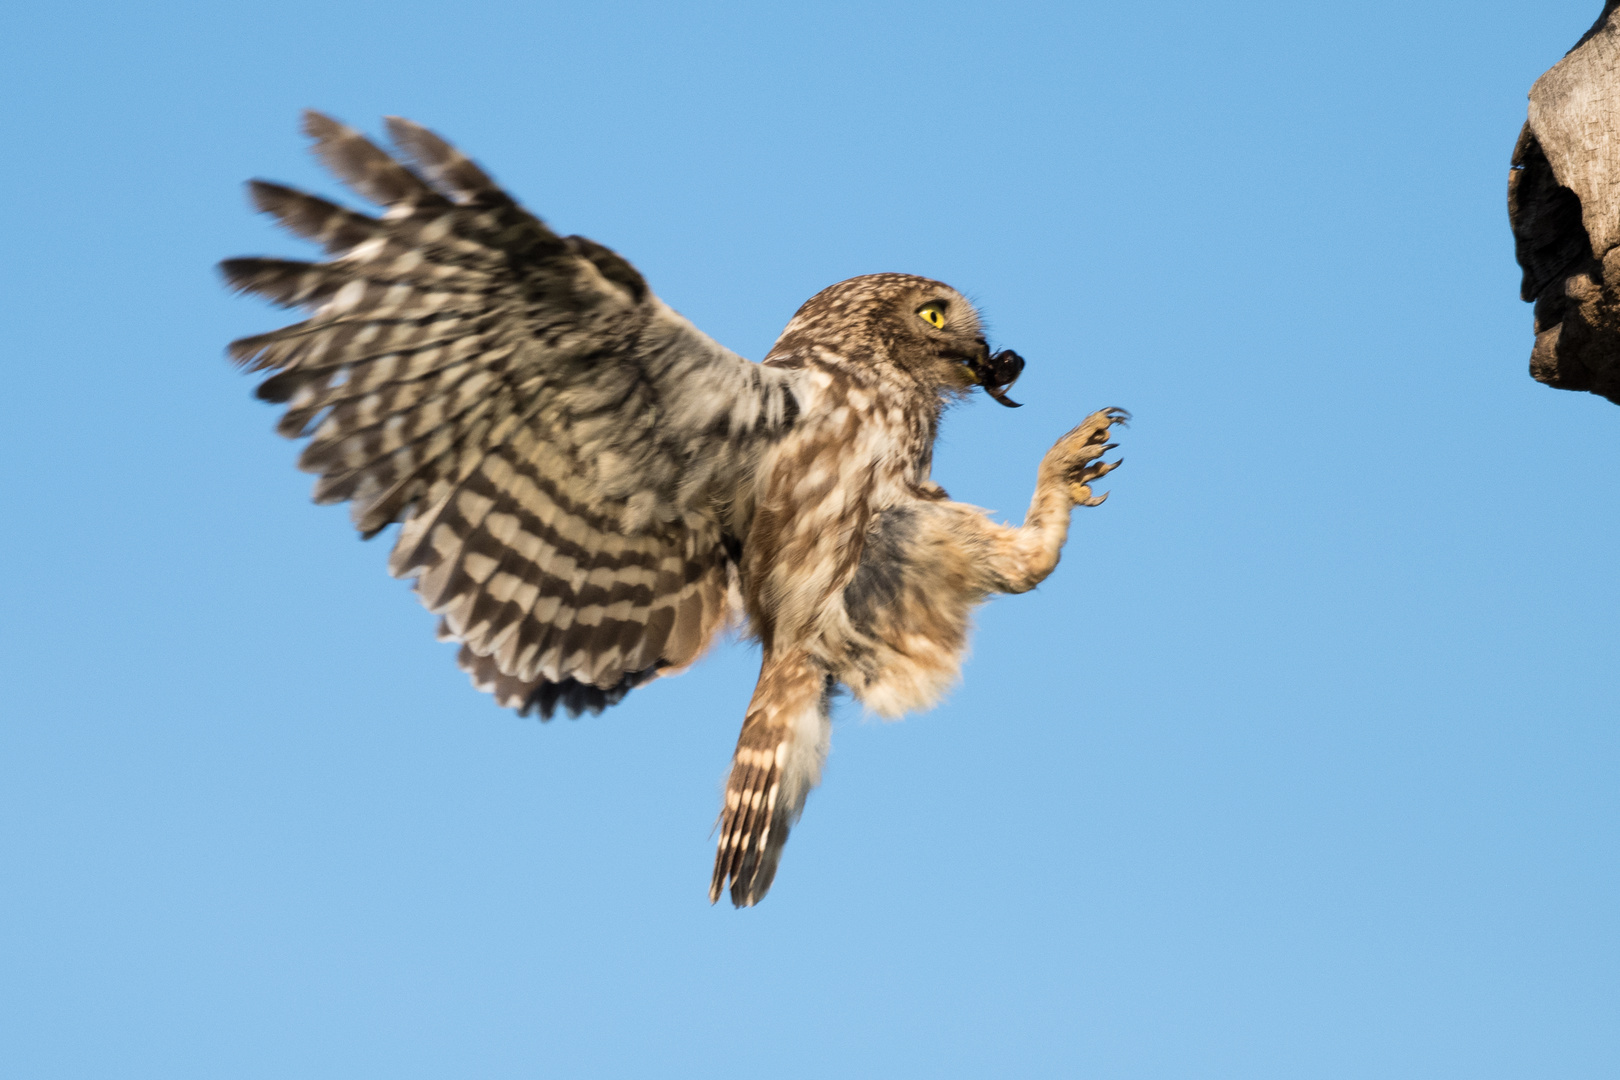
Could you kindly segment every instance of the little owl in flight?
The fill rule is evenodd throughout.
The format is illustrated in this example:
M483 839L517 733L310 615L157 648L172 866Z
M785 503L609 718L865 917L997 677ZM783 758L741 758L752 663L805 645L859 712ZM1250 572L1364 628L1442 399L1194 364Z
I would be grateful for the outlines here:
M313 112L304 121L318 157L358 194L387 209L375 218L271 182L251 183L254 204L329 253L326 263L244 257L221 264L230 286L314 313L302 323L233 342L229 353L248 369L269 372L257 396L287 406L278 431L310 438L298 465L317 476L316 502L350 501L355 525L365 537L400 523L388 569L413 583L475 685L521 713L599 712L642 684L689 667L726 626L739 625L762 645L762 669L741 728L725 791L710 896L752 906L769 890L783 847L828 754L830 698L838 685L885 718L932 706L958 675L973 608L991 594L1029 591L1056 566L1073 507L1101 504L1090 485L1118 464L1101 460L1122 410L1099 410L1061 438L1041 460L1034 499L1020 528L992 522L983 510L951 500L929 473L942 408L977 386L1002 403L1024 362L1012 351L990 352L976 309L955 289L923 277L887 272L830 285L801 306L761 364L727 351L662 302L631 263L593 240L556 234L441 138L404 119L387 121L403 164L351 129Z

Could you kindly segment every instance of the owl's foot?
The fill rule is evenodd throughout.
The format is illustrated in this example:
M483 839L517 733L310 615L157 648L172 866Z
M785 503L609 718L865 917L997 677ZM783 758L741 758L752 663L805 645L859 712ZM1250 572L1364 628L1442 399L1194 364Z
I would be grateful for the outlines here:
M1108 494L1094 495L1090 485L1117 467L1123 461L1103 462L1101 456L1117 445L1108 441L1112 425L1126 426L1130 414L1121 408L1107 408L1094 413L1060 439L1047 454L1046 462L1053 467L1075 505L1093 506L1100 505Z

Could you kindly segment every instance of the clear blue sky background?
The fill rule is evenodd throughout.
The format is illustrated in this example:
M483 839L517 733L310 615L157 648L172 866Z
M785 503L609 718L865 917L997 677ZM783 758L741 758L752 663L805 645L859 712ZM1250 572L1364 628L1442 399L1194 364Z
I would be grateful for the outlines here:
M1503 208L1507 165L1530 83L1588 28L1599 2L612 5L295 3L10 4L0 19L3 594L0 609L0 1073L29 1078L829 1077L1609 1078L1620 1074L1617 662L1620 651L1620 408L1528 379L1530 334ZM1116 403L1136 412L1107 506L1080 514L1063 566L1038 592L987 605L963 686L935 712L887 726L842 708L830 763L765 905L746 913L706 904L711 822L758 656L737 645L597 719L537 725L473 692L377 544L355 541L342 510L308 504L308 479L220 348L285 316L220 290L211 265L230 254L308 252L245 209L240 183L255 174L335 192L304 154L296 112L311 105L375 131L384 112L424 121L466 147L533 209L632 258L664 297L725 343L757 359L804 297L854 273L900 269L947 279L983 303L997 341L1029 358L1017 413L979 401L947 418L935 475L959 498L1020 515L1043 449L1087 411Z

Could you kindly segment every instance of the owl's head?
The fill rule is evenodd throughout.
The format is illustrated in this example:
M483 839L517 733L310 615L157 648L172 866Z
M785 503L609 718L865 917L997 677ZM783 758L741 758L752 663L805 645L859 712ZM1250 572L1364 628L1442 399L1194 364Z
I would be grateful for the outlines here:
M1013 351L990 352L978 311L962 294L944 283L914 275L888 273L856 277L823 289L804 304L788 324L766 361L781 363L789 356L820 346L848 361L896 370L927 389L950 397L979 386L1002 405L1017 407L1005 394L1022 370L1025 362Z

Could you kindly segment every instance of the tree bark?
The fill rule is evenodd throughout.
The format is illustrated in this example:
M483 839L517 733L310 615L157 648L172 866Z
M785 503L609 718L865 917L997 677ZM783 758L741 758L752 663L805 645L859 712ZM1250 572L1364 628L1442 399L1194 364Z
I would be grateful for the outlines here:
M1508 190L1508 208L1519 263L1523 271L1521 298L1534 303L1535 339L1530 362L1531 377L1556 388L1593 392L1620 404L1620 10L1620 0L1608 0L1598 20L1562 60L1538 79L1529 94L1529 115L1513 153Z

